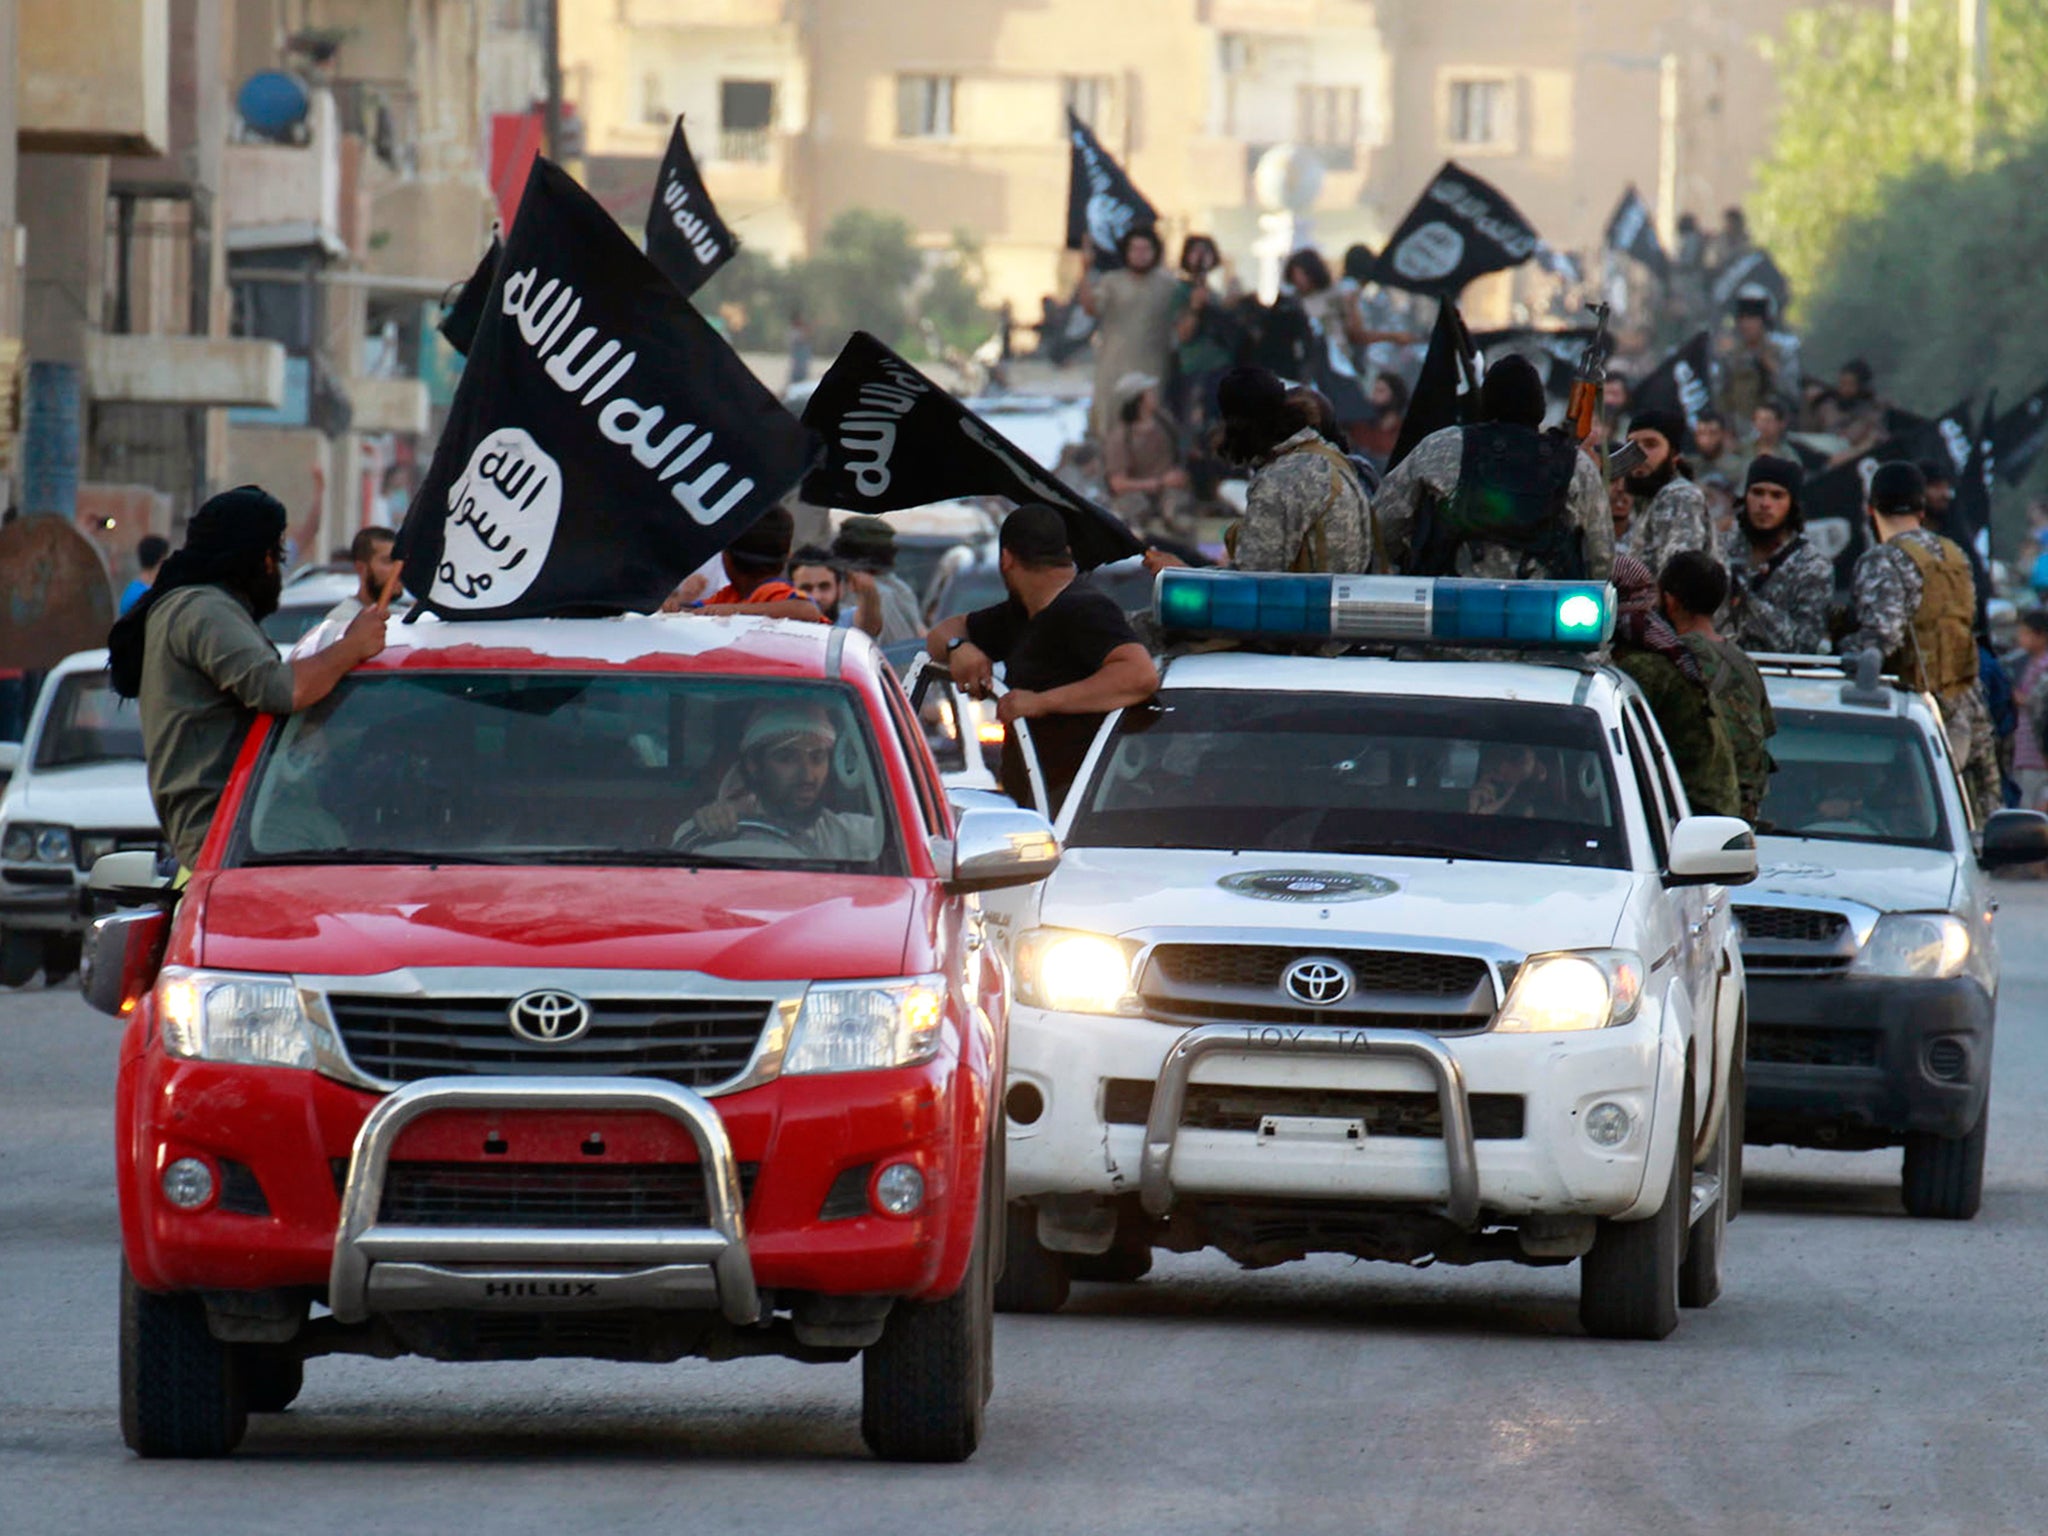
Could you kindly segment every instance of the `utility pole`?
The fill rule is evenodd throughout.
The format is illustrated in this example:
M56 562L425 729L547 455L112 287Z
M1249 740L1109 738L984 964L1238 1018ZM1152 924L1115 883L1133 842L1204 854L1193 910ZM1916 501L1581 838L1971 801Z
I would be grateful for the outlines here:
M545 92L543 119L545 154L558 165L562 158L562 87L560 34L561 28L560 0L544 0L545 29L544 46Z
M1981 84L1988 65L1988 31L1987 0L1958 0L1959 69L1958 103L1963 135L1963 163L1966 169L1974 164L1979 130L1978 98Z
M1910 58L1910 36L1913 0L1893 0L1893 27L1891 53L1895 74L1902 74Z

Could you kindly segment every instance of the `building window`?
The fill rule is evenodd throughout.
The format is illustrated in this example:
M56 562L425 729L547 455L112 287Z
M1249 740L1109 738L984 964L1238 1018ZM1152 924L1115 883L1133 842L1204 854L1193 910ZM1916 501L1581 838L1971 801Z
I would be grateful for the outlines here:
M643 75L642 89L641 116L643 122L650 125L668 126L674 119L669 108L661 76L653 71Z
M770 156L770 137L773 127L775 104L774 82L728 79L720 81L720 159L728 161L765 162Z
M897 77L897 136L901 138L950 138L954 130L953 116L955 81L951 76L921 75L902 75Z
M1349 170L1354 166L1361 119L1361 90L1356 87L1300 86L1297 90L1296 138L1301 143L1315 148L1329 169Z
M1515 135L1513 82L1505 79L1451 80L1448 91L1447 139L1451 145L1458 147L1507 149L1513 146Z
M1105 76L1070 76L1064 78L1062 84L1063 107L1079 118L1082 123L1098 133L1104 130L1112 99L1113 80ZM1061 134L1066 131L1066 119L1064 111L1060 123Z

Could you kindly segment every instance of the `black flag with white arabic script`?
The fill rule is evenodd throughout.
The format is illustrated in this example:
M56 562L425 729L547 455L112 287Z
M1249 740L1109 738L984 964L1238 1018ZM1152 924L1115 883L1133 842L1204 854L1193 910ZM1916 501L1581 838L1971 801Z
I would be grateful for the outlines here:
M687 297L693 293L736 253L738 243L717 212L705 188L688 145L682 119L677 119L647 215L645 241L647 257Z
M1790 302L1791 294L1789 282L1768 252L1761 248L1752 248L1725 264L1713 274L1711 290L1713 302L1718 309L1727 310L1738 298L1760 293L1771 301L1773 315L1782 318Z
M1438 297L1454 297L1476 277L1523 264L1535 254L1540 240L1536 231L1497 188L1448 161L1386 244L1375 267L1374 278L1380 285Z
M503 249L500 234L494 229L490 243L473 272L447 304L437 328L457 353L466 357L474 340Z
M1989 430L1994 473L1999 480L2011 486L2023 482L2048 445L2048 385L2044 385L2010 410L1999 415Z
M1157 223L1157 212L1117 163L1104 150L1089 127L1070 108L1068 129L1071 147L1066 249L1081 250L1092 244L1094 269L1102 272L1122 267L1119 246L1124 235L1134 229L1153 229Z
M824 440L824 459L804 481L803 500L814 505L872 514L908 509L958 497L998 494L1014 502L1048 504L1062 513L1075 559L1083 570L1140 553L1144 547L1119 518L1077 494L871 334L855 332L805 404L803 422Z
M595 610L652 611L685 576L723 549L801 478L814 452L809 436L591 196L544 157L533 164L439 445L396 541L406 588L426 607L447 618L500 618Z
M1605 231L1605 245L1608 250L1630 258L1641 264L1661 283L1669 282L1670 273L1669 258L1662 245L1651 210L1634 185L1629 185L1612 215Z
M1479 351L1454 301L1441 302L1429 345L1395 445L1387 459L1389 473L1429 434L1445 428L1464 424L1471 417L1484 371Z
M1689 428L1696 427L1700 413L1709 407L1712 397L1711 374L1711 336L1702 330L1665 357L1631 392L1628 405L1631 416L1651 411L1683 415Z

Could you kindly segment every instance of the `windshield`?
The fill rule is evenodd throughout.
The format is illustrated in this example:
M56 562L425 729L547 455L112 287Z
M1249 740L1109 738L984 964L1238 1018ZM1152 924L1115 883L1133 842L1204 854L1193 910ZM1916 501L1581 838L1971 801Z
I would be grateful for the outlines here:
M1341 694L1278 694L1189 690L1163 694L1160 707L1125 711L1083 797L1068 837L1070 845L1406 855L1624 868L1628 857L1610 767L1594 711L1562 706Z
M259 767L239 840L240 863L482 863L782 867L897 874L902 865L871 738L850 690L828 685L628 673L432 673L352 676L318 706L282 722Z
M1900 844L1945 851L1951 849L1928 746L1915 724L1901 718L1777 710L1777 730L1767 746L1776 764L1760 814L1760 829L1768 834L1825 840Z
M281 647L289 647L318 625L335 606L333 600L316 604L299 604L280 607L261 621L261 627L266 636Z
M38 737L33 768L50 769L105 762L144 760L144 752L138 711L134 703L118 699L103 671L70 674L55 682L56 691Z

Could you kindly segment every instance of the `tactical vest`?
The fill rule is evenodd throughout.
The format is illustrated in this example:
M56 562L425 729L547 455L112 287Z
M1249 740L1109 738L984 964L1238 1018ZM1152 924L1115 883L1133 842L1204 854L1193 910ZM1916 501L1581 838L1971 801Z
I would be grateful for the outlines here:
M1911 688L1944 696L1977 684L1980 667L1974 635L1975 597L1968 559L1962 549L1947 538L1939 538L1939 553L1928 550L1916 540L1898 540L1893 543L1915 564L1923 581L1922 597L1912 616L1908 641L1886 663Z
M1505 423L1489 423L1463 427L1459 481L1451 498L1424 513L1409 574L1432 576L1456 575L1460 550L1486 546L1502 547L1521 556L1521 574L1573 580L1586 574L1582 536L1569 519L1569 497L1579 449L1568 434Z

